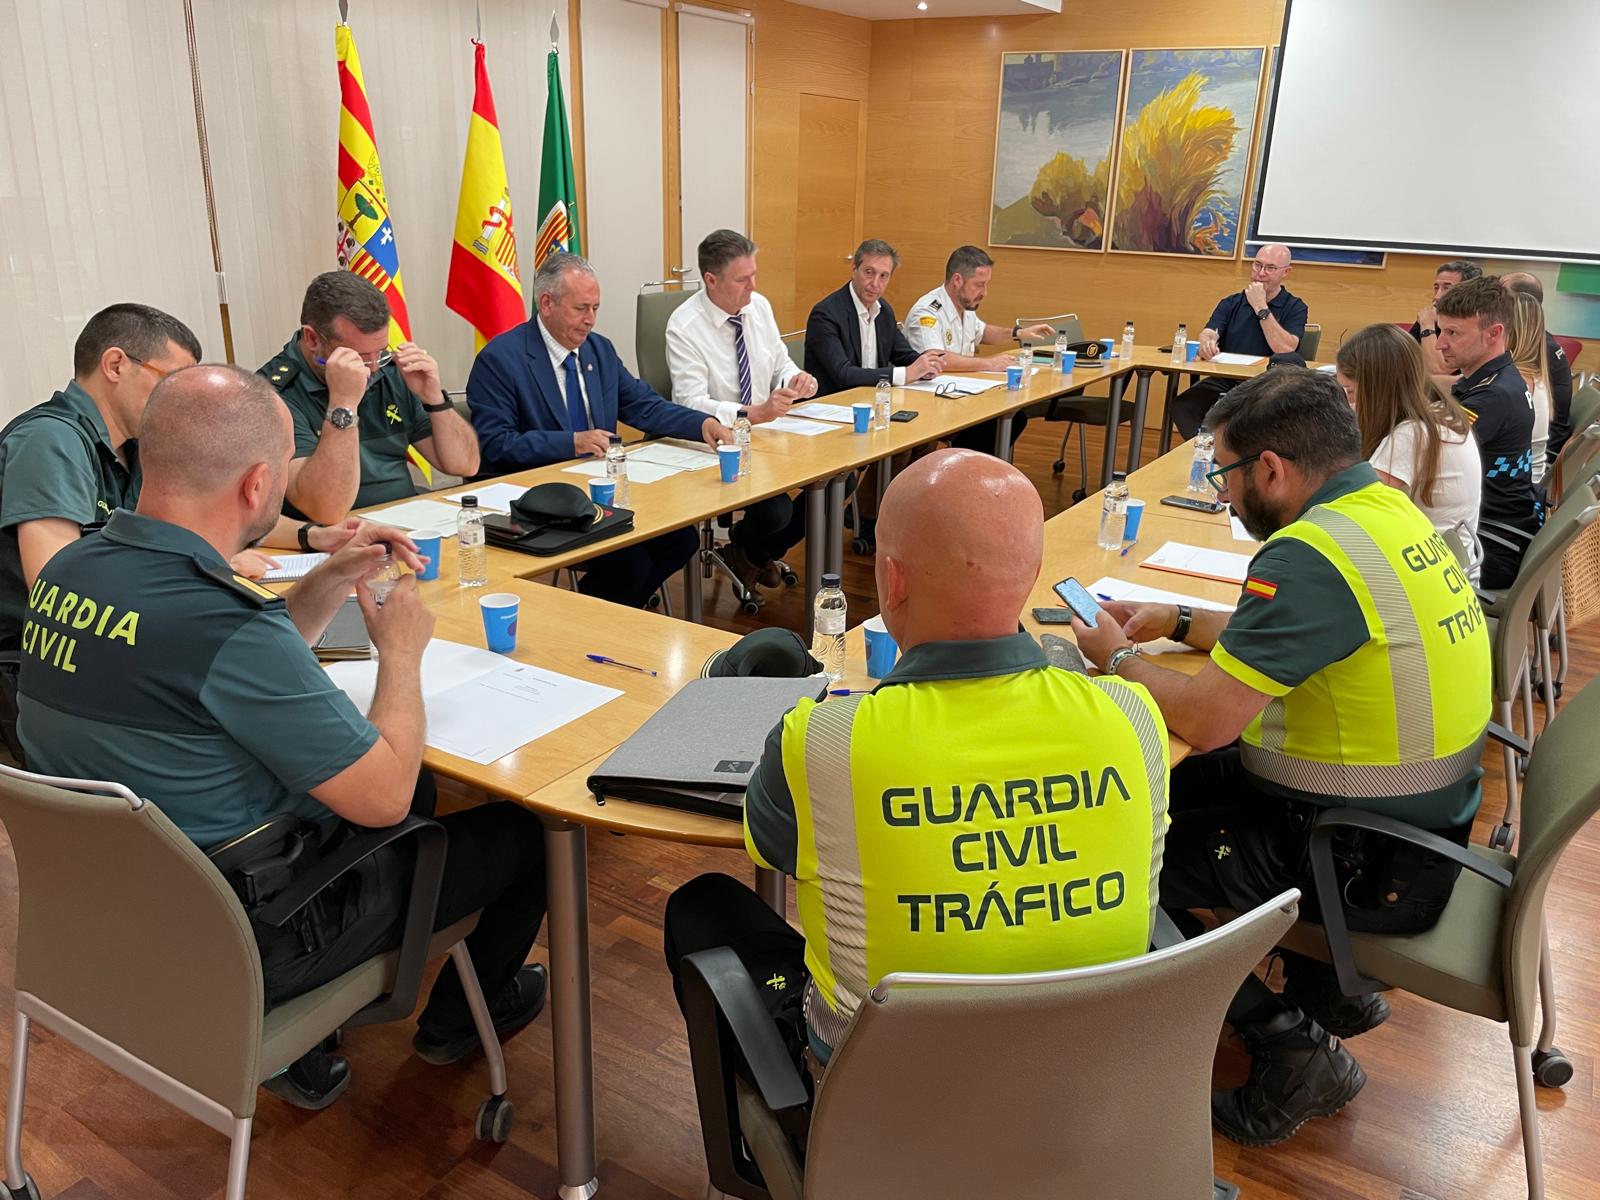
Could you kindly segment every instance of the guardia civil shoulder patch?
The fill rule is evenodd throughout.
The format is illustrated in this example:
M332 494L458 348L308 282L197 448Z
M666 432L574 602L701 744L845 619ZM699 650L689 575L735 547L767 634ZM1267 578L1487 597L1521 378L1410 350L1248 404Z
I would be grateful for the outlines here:
M1274 598L1278 589L1278 585L1256 577L1248 577L1244 585L1244 591L1264 599L1270 600Z

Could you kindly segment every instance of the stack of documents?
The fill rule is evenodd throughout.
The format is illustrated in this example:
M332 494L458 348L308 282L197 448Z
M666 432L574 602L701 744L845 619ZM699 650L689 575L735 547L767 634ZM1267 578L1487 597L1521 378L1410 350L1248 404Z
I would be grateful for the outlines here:
M489 763L580 718L623 694L618 690L531 666L475 647L434 639L423 653L421 676L427 725L426 742L430 747L480 764ZM375 690L378 666L376 661L339 663L329 668L329 675L364 713L370 708Z
M1206 549L1177 542L1168 542L1140 564L1146 568L1241 585L1245 582L1252 555Z
M1265 356L1250 355L1226 352L1219 352L1213 356L1210 361L1219 365L1226 365L1247 366L1262 362Z
M262 582L282 582L300 580L329 556L325 553L314 552L305 554L271 554L277 565L262 576Z
M649 484L685 472L703 469L717 465L717 457L702 445L696 446L672 439L643 443L627 452L628 474L629 483ZM565 472L596 478L606 476L606 463L600 459L565 467Z
M802 406L791 408L789 416L846 425L854 424L853 407L820 402L809 402Z
M361 515L368 520L393 526L403 531L436 529L446 536L455 536L457 531L457 506L430 499L417 499Z

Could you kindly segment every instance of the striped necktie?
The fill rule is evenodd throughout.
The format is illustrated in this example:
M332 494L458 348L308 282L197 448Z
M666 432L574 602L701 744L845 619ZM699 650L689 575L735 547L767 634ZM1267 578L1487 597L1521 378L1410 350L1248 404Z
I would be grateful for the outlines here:
M741 314L728 317L728 324L733 328L741 407L750 407L752 403L752 379L749 358L745 342Z

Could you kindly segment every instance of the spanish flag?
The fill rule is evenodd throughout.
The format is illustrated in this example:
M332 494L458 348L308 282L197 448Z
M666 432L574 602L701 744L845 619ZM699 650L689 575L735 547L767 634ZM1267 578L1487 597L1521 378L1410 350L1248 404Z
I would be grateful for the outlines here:
M475 39L475 93L471 112L447 286L446 305L474 326L476 348L526 320L512 212L500 134L486 66L486 47Z

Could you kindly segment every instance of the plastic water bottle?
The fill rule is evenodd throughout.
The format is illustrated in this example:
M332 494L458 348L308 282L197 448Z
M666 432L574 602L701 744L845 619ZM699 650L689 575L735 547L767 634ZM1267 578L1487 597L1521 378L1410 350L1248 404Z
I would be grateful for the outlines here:
M1103 505L1097 543L1102 550L1119 550L1122 545L1126 522L1126 514L1129 495L1126 472L1113 473L1112 482L1105 488Z
M1057 334L1055 341L1055 369L1058 374L1062 373L1065 354L1070 351L1071 339L1067 333L1062 332Z
M1124 362L1131 361L1134 353L1135 335L1134 321L1130 320L1125 323L1121 345L1121 355Z
M890 375L880 375L875 389L872 428L876 430L885 430L889 428L893 394Z
M476 495L462 496L457 522L458 528L458 582L461 587L484 587L487 583L487 561L483 517Z
M823 666L830 683L836 683L844 676L845 635L847 616L847 604L839 574L825 573L822 577L822 586L814 600L814 612L812 654Z
M628 504L628 488L627 461L621 437L612 433L605 456L606 477L615 483L614 504L620 508Z
M376 604L381 608L400 580L402 572L392 553L392 548L386 543L378 543L386 548L382 558L378 560L372 572L367 578L367 583Z
M740 456L738 478L748 478L751 472L752 440L752 425L747 417L741 409L732 427L734 443L740 451Z
M1214 449L1214 434L1202 431L1195 436L1193 454L1187 490L1192 493L1203 494L1211 498L1212 490L1206 477L1208 472L1212 469Z
M1186 323L1179 322L1171 351L1171 364L1180 365L1186 361L1187 349L1187 330Z

